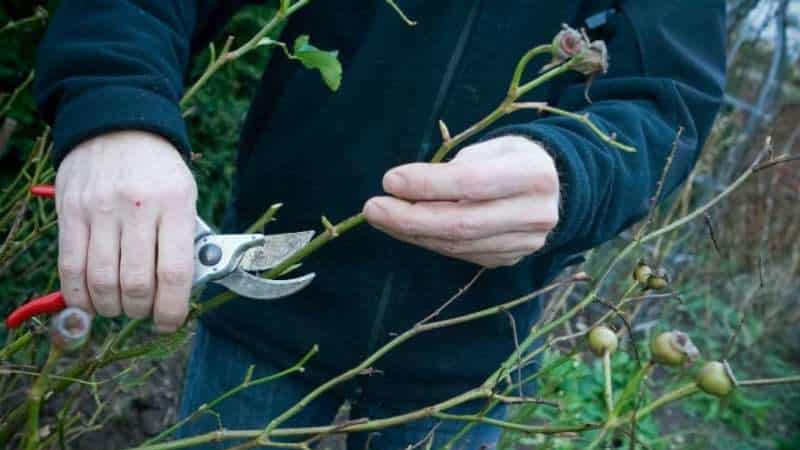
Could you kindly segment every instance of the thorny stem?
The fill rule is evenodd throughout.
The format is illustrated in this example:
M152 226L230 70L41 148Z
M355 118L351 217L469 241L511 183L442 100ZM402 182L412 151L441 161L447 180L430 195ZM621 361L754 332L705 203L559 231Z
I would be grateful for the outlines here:
M310 436L333 432L351 433L355 432L374 431L433 416L448 420L461 420L473 423L479 422L500 426L522 432L546 434L566 432L570 431L577 432L601 428L607 431L629 423L633 418L632 413L625 417L609 421L604 424L592 423L573 425L545 425L528 427L475 415L455 415L443 413L448 409L473 400L494 397L490 389L478 388L466 392L445 401L411 412L391 417L366 421L343 427L334 425L296 428L276 428L269 434L269 438L278 438ZM263 430L258 429L238 430L222 430L217 431L164 443L137 447L133 450L163 450L183 448L206 443L238 439L254 439L240 448L251 448L265 443L257 439L263 435ZM639 410L635 416L637 420L649 415L659 408L697 393L699 389L695 383L689 383L665 394ZM800 381L800 377L781 378L758 380L760 384L796 383ZM277 443L267 440L270 446L281 446Z
M33 333L30 331L26 331L25 333L18 337L12 342L4 346L0 351L0 360L7 360L11 358L14 354L26 347L31 341L33 337Z
M494 111L454 137L444 140L431 159L433 163L441 162L455 147L484 130L489 126L504 116L518 109L513 107L513 103L523 95L546 82L570 70L574 60L568 61L544 73L521 86L519 84L522 75L530 60L535 56L540 54L549 53L552 49L551 44L533 48L523 56L517 64L507 96ZM326 229L300 250L264 275L265 279L277 277L338 236L364 223L365 219L363 213L358 213ZM235 298L233 294L225 292L204 303L198 307L197 314L201 314ZM592 130L600 135L605 142L615 142L612 138L606 135L597 127L593 125ZM582 122L591 124L588 118L582 117Z
M756 379L748 380L740 381L742 380L737 381L737 387L756 386L770 385L781 384L793 384L800 383L800 376L789 376L789 377L766 379Z
M583 124L592 130L601 140L607 144L618 148L623 151L631 153L636 152L635 147L620 143L615 136L604 133L595 123L590 120L589 114L579 114L567 111L556 107L550 106L542 102L520 102L510 105L513 110L525 109L533 109L567 117Z
M637 420L641 419L647 416L657 409L665 405L682 399L696 393L700 390L695 383L691 382L680 387L663 395L649 404L641 408L637 411L635 416ZM621 425L631 420L633 416L630 415L615 425Z
M579 432L589 430L597 427L597 424L591 423L572 425L525 425L486 417L478 415L459 415L444 413L435 413L434 417L446 420L464 421L474 423L483 423L495 426L503 429L530 434L556 434L570 432Z
M62 350L57 346L51 345L47 359L36 380L29 391L27 409L28 413L26 443L25 450L34 450L38 448L39 442L39 416L42 402L47 392L48 378L56 362L62 356Z
M611 355L609 351L605 351L603 354L602 359L604 378L604 396L609 420L614 416L613 391L612 380Z
M272 221L273 221L274 217L280 208L283 206L282 203L275 203L269 207L265 213L249 227L248 226L247 230L244 232L248 234L253 233L261 233L265 226Z
M626 385L623 389L613 410L613 416L618 417L621 413L623 408L627 403L637 392L641 383L649 374L652 370L655 364L651 361L640 368L634 376L629 379Z
M11 95L0 110L0 116L6 115L15 101L22 91L24 91L32 81L34 76L34 71L32 70L21 84L17 86L14 90ZM0 29L0 34L2 31Z
M179 104L181 108L185 108L188 102L207 81L223 66L229 62L239 58L250 51L258 47L262 38L275 30L278 26L283 24L290 16L308 4L311 0L300 0L287 7L278 9L268 23L264 25L261 29L246 42L236 49L232 51L229 50L232 44L232 38L228 38L224 45L222 50L219 55L216 55L212 48L212 58L205 70L198 80L189 88L181 99Z
M4 25L0 30L0 34L14 29L32 22L40 21L44 22L48 17L48 13L46 9L40 6L37 6L35 11L32 15L16 20L11 20Z
M264 439L270 436L271 432L287 420L295 415L309 403L333 387L341 383L353 378L369 368L387 353L418 334L475 320L502 312L520 305L556 288L564 282L557 282L536 291L506 303L472 313L447 319L420 324L397 336L353 368L322 384L286 411L271 421L265 428L260 438ZM584 278L573 277L565 282L573 282L584 280Z
M248 388L273 381L279 379L297 372L302 372L307 361L318 352L318 347L314 346L305 356L294 365L280 372L253 380L247 378L240 384L211 401L202 405L194 412L152 438L145 441L142 445L150 445L162 440L172 434L181 427L201 414L205 412L210 411L218 404L230 397Z
M408 26L415 26L418 22L410 19L404 12L396 3L395 0L384 0L401 18Z

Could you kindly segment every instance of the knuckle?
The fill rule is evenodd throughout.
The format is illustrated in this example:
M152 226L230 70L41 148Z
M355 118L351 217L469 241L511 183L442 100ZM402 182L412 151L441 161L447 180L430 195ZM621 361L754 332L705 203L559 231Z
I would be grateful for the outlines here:
M60 277L68 279L81 279L86 275L85 266L78 261L70 259L63 259L63 258L59 260L59 265Z
M100 269L95 269L89 272L88 283L93 292L98 293L109 293L117 288L117 274L110 270Z
M533 231L549 231L556 227L559 219L557 207L546 207L538 206L535 208L531 208L535 211L524 216L522 225L527 229Z
M121 289L123 294L129 297L138 298L148 297L152 295L154 288L154 284L152 276L143 271L129 271L122 277L121 284Z
M76 192L72 191L67 191L64 195L61 201L61 214L64 215L73 216L77 215L83 206L80 194Z
M455 182L457 188L466 200L479 200L485 197L487 192L487 188L492 185L486 182L480 171L472 167L463 167L456 178Z
M483 227L483 220L477 217L465 215L458 218L453 225L451 232L454 239L474 239L478 238Z
M414 236L418 235L418 227L412 218L409 217L405 218L399 218L389 217L388 221L391 227L397 230L402 234L410 236Z
M126 184L119 187L117 194L123 201L131 203L152 198L157 191L151 185L133 184Z
M115 210L116 202L114 193L106 190L85 191L81 197L84 210L89 210L98 213L107 214L111 213Z
M463 245L456 241L445 240L438 244L441 251L447 254L454 255L459 255L465 253Z

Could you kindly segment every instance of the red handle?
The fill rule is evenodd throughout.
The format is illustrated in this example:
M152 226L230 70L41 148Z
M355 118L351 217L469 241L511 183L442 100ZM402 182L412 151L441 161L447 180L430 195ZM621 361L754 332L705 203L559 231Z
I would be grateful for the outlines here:
M23 323L33 317L42 314L55 313L67 308L64 299L60 292L55 292L29 301L14 310L6 319L6 327L10 329L18 327ZM51 198L55 196L55 187L52 185L35 185L30 187L30 191L33 196Z
M11 329L16 328L29 319L40 314L56 313L66 308L66 304L60 291L58 291L29 301L14 310L6 319L6 328Z
M55 195L55 187L52 185L35 185L30 187L30 191L33 196L53 198Z

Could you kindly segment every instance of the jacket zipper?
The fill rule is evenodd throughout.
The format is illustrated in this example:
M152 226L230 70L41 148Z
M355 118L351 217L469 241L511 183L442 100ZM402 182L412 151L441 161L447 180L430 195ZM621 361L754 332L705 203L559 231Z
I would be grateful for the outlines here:
M461 30L456 46L447 66L438 90L431 113L427 121L428 125L423 135L419 148L417 159L421 161L430 151L432 146L431 141L433 132L436 128L436 121L438 120L446 98L450 90L453 79L457 68L463 56L464 50L471 34L474 24L475 19L480 8L481 0L474 0L471 6L465 23Z
M450 89L456 70L462 58L467 43L471 34L479 8L481 0L474 0L470 7L466 21L460 32L454 51L450 58L444 75L438 89L431 114L427 122L429 125L424 133L417 159L420 160L430 151L432 132L436 127L435 123L440 113ZM368 354L374 352L380 340L380 333L392 294L392 288L394 276L394 271L390 271L384 282L380 298L378 302L375 319L371 328L367 348Z

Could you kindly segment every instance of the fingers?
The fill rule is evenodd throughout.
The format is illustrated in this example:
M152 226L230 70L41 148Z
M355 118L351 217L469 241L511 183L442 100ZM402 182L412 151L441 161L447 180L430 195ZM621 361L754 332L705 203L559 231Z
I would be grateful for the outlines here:
M184 321L188 313L188 303L191 292L191 287L193 272L193 251L194 211L187 208L175 208L165 212L160 221L158 230L157 267L156 273L157 279L157 285L153 312L154 322L158 331L169 332L176 330Z
M431 250L451 256L468 256L494 254L499 253L504 254L508 253L527 254L533 253L544 246L547 234L543 232L511 232L486 238L471 240L452 240L437 238L403 236L402 240L418 245Z
M549 200L540 202L527 197L518 197L482 202L421 202L413 204L403 200L390 197L374 197L367 202L364 208L366 219L374 226L384 231L406 236L437 238L451 240L472 240L485 238L508 232L550 231L558 220L558 206L556 201Z
M415 163L399 166L386 173L383 180L384 191L404 199L418 201L488 200L509 197L534 189L537 185L534 181L535 174L525 165L513 163L506 158L487 159L464 162L455 161L441 164Z
M94 309L102 316L111 317L117 317L122 311L120 300L119 271L120 245L120 228L114 216L99 210L91 220L86 268L86 282Z
M137 211L131 216L131 220L123 226L121 241L120 270L120 280L122 307L126 315L133 318L143 318L150 315L153 307L155 291L156 233L156 219L146 211Z
M558 189L558 178L552 158L541 146L526 138L513 136L508 136L479 143L462 149L451 162L437 164L415 163L399 166L386 173L383 180L384 190L398 197L414 201L490 200L514 196L525 193L552 194Z
M413 237L387 232L391 236L397 239L432 251L450 257L467 261L488 268L494 268L515 265L526 256L534 252L543 246L545 235L532 239L523 236L519 233L509 233L509 235L499 236L483 240L474 240L475 246L479 251L473 252L469 251L471 245L464 242L452 241L430 238ZM507 248L513 248L519 250L497 251L489 249L489 242L495 239L506 242Z
M61 201L67 206L59 211L58 222L58 236L59 244L58 267L62 293L68 305L80 308L90 313L94 313L86 283L86 265L89 240L89 229L85 223L78 207L70 208L69 205L78 205L74 199L68 198Z

